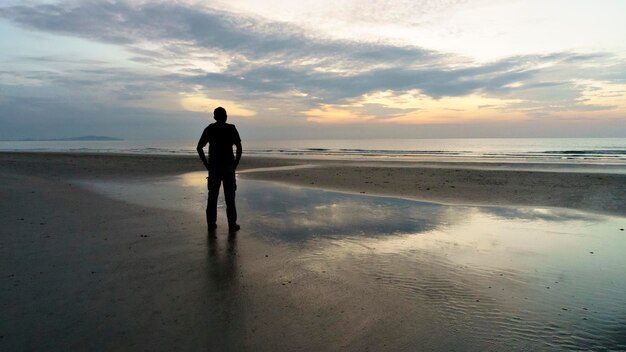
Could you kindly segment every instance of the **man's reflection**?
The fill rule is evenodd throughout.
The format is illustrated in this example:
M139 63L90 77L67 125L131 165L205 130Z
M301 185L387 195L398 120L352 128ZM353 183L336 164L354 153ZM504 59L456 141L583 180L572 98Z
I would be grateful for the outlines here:
M208 240L208 272L212 281L218 289L236 289L235 285L237 276L236 274L237 244L237 233L229 233L227 239L225 248L221 249L219 243L216 233L209 233Z
M219 328L219 333L215 334L211 333L210 346L218 350L237 350L240 343L239 338L244 331L243 327L242 298L238 281L237 248L237 233L232 233L225 239L209 232L207 243L208 247L207 268L209 285L216 294L211 313L212 317Z

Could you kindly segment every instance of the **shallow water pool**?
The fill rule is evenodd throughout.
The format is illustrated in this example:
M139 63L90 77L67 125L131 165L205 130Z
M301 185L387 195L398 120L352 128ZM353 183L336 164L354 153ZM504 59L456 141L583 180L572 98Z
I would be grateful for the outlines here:
M518 347L550 349L602 350L626 350L626 231L626 218L607 216L554 208L453 206L386 197L360 195L289 186L277 183L239 179L237 202L242 233L296 249L307 270L318 271L332 270L339 277L381 286L394 291L399 299L409 305L425 302L457 329L471 332L478 339L489 341L514 341ZM114 198L146 206L197 212L199 221L203 220L206 197L206 173L190 173L179 177L128 181L82 181L83 185ZM218 222L221 227L226 227L225 210L220 208Z

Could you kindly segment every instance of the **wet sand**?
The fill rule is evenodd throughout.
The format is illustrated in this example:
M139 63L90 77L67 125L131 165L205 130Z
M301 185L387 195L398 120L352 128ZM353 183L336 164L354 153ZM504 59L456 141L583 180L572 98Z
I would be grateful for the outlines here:
M616 166L599 169L595 167L534 164L399 162L370 162L251 157L245 155L238 170L240 177L253 179L278 181L296 185L364 194L385 195L450 204L483 205L512 205L562 207L607 214L626 215L626 170ZM135 155L47 153L0 153L0 164L4 173L14 172L49 176L54 178L81 177L103 178L108 177L136 177L180 174L204 169L195 156L147 156ZM270 170L278 167L310 165L305 168ZM262 169L261 172L245 172L252 169Z
M621 215L626 214L626 174L607 174L588 171L581 167L575 171L558 171L558 167L548 171L544 169L534 170L532 166L525 170L514 170L522 165L492 164L443 163L438 164L404 163L365 163L351 162L307 161L314 167L292 170L268 171L240 175L247 178L278 181L296 185L366 194L398 197L449 204L482 205L511 205L561 207L610 214Z
M199 169L196 158L174 157L43 154L6 154L0 154L0 216L3 226L0 248L1 350L355 350L535 350L547 346L539 341L519 341L497 332L501 326L488 315L457 311L460 301L477 305L496 296L482 297L482 291L468 291L476 281L518 294L526 289L514 270L492 271L484 282L439 257L398 257L387 241L368 239L361 241L311 240L304 246L276 235L287 220L289 236L322 226L309 221L310 209L290 215L277 224L270 215L254 218L255 210L264 210L260 205L247 210L250 221L236 237L228 237L222 220L216 237L207 236L201 209L204 189L172 200L165 187L171 176ZM419 190L394 191L384 183L392 174L407 173L406 180L396 182L396 187L413 181L435 182L445 175L465 174L468 181L461 177L447 180L449 185L476 189L482 183L504 188L500 192L486 191L446 198L442 188L435 199L471 203L498 198L502 203L565 206L609 214L623 210L624 175L566 174L561 184L567 196L547 205L541 203L552 199L504 198L508 184L498 180L503 171L435 169L436 176L426 172L434 168L393 168L385 173L382 166L340 166L330 161L320 167L241 173L244 178L262 178L320 187L422 198ZM154 187L147 203L128 201L107 195L85 186L84 182L130 182ZM240 170L297 165L303 161L246 158ZM548 193L554 175L527 173L525 191L538 192L530 184ZM613 317L602 316L597 319L609 321L609 341L618 347L624 323ZM586 313L587 306L551 307L560 312ZM243 179L239 195L243 207L249 194ZM569 331L567 326L546 326L559 336ZM397 247L407 247L407 238L393 237ZM322 224L340 224L321 212ZM389 251L386 256L372 256L376 247ZM592 248L579 248L590 258L596 258ZM398 230L418 232L419 228L409 227ZM440 305L452 307L443 315ZM425 278L419 286L412 278ZM462 328L470 322L475 331ZM529 328L515 323L515 330ZM178 202L184 208L166 206ZM200 203L187 202L195 196ZM610 231L618 232L613 221ZM261 191L269 196L276 191ZM476 334L475 330L494 334ZM573 186L587 186L584 191ZM497 304L492 311L502 311ZM278 197L271 204L280 204Z
M258 240L253 237L254 229L245 229L230 239L221 225L214 239L207 235L203 214L139 206L105 197L80 187L75 179L134 179L147 173L143 168L152 164L151 175L157 170L163 175L181 170L153 162L156 158L128 158L113 171L106 165L111 159L96 157L83 164L72 157L27 155L28 163L3 161L0 182L2 237L0 241L0 302L0 351L38 350L55 351L82 350L172 350L271 351L370 350L399 349L414 345L416 338L421 346L460 346L466 337L452 334L424 307L417 307L423 321L407 326L398 318L409 314L406 305L398 304L392 294L363 283L342 281L330 272L304 270L295 249Z

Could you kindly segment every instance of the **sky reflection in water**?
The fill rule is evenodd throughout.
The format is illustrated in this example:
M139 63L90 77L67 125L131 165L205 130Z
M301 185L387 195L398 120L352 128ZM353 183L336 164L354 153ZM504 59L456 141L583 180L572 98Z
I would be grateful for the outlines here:
M330 270L346 278L373 282L398 292L398 298L411 303L422 301L432 305L450 322L472 330L476 337L497 340L517 339L521 346L532 346L547 349L626 349L626 232L619 230L626 226L626 219L560 209L520 207L487 207L453 206L391 198L340 193L240 179L237 200L242 230L258 238L285 243L299 248L301 258L311 270ZM108 195L144 205L197 212L202 217L206 200L206 173L191 173L172 179L162 179L151 182L85 182L91 187ZM220 209L218 223L225 227L225 213Z

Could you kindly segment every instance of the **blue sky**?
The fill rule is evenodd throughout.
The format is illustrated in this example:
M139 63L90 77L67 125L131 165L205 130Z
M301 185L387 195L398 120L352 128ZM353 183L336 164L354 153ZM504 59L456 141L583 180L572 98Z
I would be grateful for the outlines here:
M294 1L134 1L4 1L0 7L0 139L62 137L100 133L129 139L194 137L210 121L212 109L223 105L246 138L540 137L626 136L626 20L625 1L487 1L483 0L359 1L346 0Z

